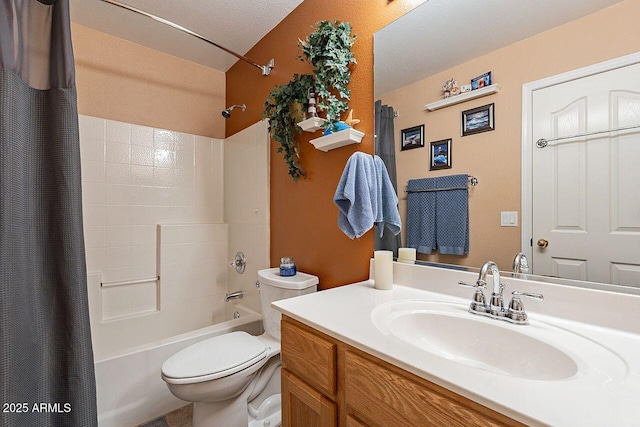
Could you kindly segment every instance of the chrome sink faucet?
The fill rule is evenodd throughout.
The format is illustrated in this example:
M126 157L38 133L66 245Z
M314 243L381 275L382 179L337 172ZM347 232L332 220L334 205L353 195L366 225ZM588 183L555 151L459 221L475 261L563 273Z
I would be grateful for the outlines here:
M490 302L490 314L495 317L504 316L503 298L502 294L504 289L504 285L500 283L500 276L498 267L496 263L492 261L487 261L481 266L477 283L484 283L486 286L486 275L490 269L493 279L493 290Z
M529 266L527 258L524 253L520 252L515 256L513 263L512 271L515 273L521 273L525 274L529 272Z
M487 261L481 267L478 278L475 284L469 283L463 281L457 282L461 285L475 287L476 291L469 308L470 313L486 316L510 322L516 324L528 324L528 317L525 311L520 297L525 296L540 300L543 300L543 295L534 293L527 293L516 291L511 292L513 296L508 309L504 309L503 298L503 291L505 287L500 281L500 277L499 270L496 263L492 261ZM493 280L493 289L489 305L487 305L483 291L487 287L486 276L490 270Z

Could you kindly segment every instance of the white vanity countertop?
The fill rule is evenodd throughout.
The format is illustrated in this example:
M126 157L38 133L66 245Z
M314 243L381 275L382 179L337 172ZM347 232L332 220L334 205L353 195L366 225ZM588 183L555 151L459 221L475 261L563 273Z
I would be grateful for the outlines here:
M619 358L620 366L626 367L626 373L616 378L610 378L605 374L591 368L588 376L580 372L569 379L546 381L522 379L474 368L427 352L381 332L372 322L372 311L382 304L392 301L428 299L469 305L474 290L466 289L470 298L463 298L406 286L395 285L391 291L375 290L371 281L358 283L276 302L271 304L284 314L337 339L524 423L531 425L576 426L637 426L640 421L640 338L639 334L529 312L531 325L509 325L515 328L535 327L536 322L548 323L593 341L608 349ZM580 365L580 353L570 353ZM518 350L505 348L505 352ZM489 336L486 345L491 345Z

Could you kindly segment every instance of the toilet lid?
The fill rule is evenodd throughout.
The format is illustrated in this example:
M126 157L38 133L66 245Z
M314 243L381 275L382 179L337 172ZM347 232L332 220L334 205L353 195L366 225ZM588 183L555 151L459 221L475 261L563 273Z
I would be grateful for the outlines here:
M197 382L198 377L207 376L206 380L211 380L231 375L256 363L265 358L267 353L267 346L254 336L242 331L237 331L211 338L192 345L178 352L165 361L162 367L163 376L174 379L184 379L191 378Z

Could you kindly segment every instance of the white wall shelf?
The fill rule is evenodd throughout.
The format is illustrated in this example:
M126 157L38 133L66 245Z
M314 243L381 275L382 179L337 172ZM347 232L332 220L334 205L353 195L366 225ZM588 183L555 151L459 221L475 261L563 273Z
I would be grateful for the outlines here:
M352 144L360 143L365 134L352 128L347 129L314 139L309 141L314 145L316 149L326 152L330 150Z
M298 126L304 130L302 131L311 132L315 132L322 129L322 125L327 121L325 119L318 117L313 117L297 123Z
M457 95L438 101L425 105L425 107L428 111L432 111L467 101L481 97L490 95L496 93L501 89L501 85L497 84L494 84L480 89L475 90Z

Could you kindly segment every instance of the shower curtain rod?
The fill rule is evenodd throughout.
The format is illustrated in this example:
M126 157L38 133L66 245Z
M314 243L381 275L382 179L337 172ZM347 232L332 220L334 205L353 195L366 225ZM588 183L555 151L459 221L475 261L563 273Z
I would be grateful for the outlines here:
M254 66L258 68L262 71L262 75L265 76L269 75L271 70L275 66L273 57L267 65L260 65L245 56L238 54L210 40L203 36L177 24L173 22L136 8L119 2L114 0L100 0L102 1L122 8L142 15L186 33L210 44Z

